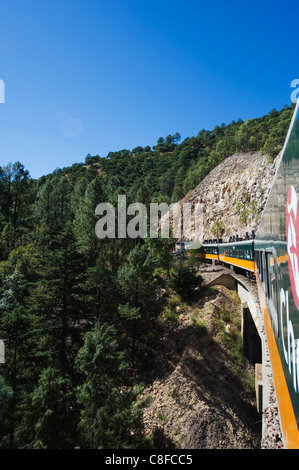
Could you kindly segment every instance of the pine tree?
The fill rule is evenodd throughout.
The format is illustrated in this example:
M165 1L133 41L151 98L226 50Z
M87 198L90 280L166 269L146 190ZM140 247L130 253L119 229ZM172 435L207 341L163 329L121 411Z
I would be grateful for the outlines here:
M92 321L98 320L102 322L107 322L112 323L117 320L117 311L119 299L119 287L116 281L115 276L110 266L109 259L109 255L105 254L105 248L98 256L94 267L89 267L86 271L85 280L83 288L84 292L84 303L85 311L89 313L88 319ZM104 246L109 251L110 244L104 241Z
M75 216L73 224L74 228L74 233L76 237L76 241L79 252L86 255L88 258L90 266L94 267L97 253L98 240L95 233L95 227L97 219L95 213L96 206L103 201L103 183L101 178L97 177L88 184L84 196L79 200L77 209L75 212Z
M41 373L38 384L31 396L31 402L30 411L27 417L27 422L31 424L31 429L33 429L31 447L45 449L60 449L72 446L73 431L71 426L70 411L67 407L68 399L69 380L63 378L56 369L50 366Z
M9 430L11 426L11 409L13 394L12 390L6 383L2 376L0 376L0 448L4 448L8 446L8 436Z
M42 317L43 324L47 327L48 349L52 351L52 356L55 361L56 367L60 369L63 377L72 369L72 363L67 356L76 354L76 340L78 333L78 323L79 319L83 321L86 316L83 312L82 307L82 280L85 269L85 267L80 256L76 251L74 238L71 225L66 223L65 228L59 231L56 235L51 237L50 247L40 269L40 276L38 282L32 287L31 302L31 310L35 313Z
M81 419L79 425L79 430L81 438L81 447L100 449L133 448L142 442L140 418L140 408L135 404L139 390L133 389L125 379L125 372L128 366L124 360L124 353L120 351L116 337L116 331L114 327L107 324L96 323L92 331L86 333L84 344L77 356L77 366L86 379L78 391L78 402L82 408Z
M130 332L131 342L131 366L135 367L136 342L138 331L138 325L140 322L151 323L159 312L160 307L157 297L157 291L159 287L154 274L155 268L153 256L145 245L138 244L130 252L125 263L118 269L118 282L123 299L122 303L127 308L120 307L120 312L126 323Z
M6 381L13 393L11 401L11 415L9 435L10 446L17 446L20 442L18 435L18 428L23 418L22 407L26 403L28 395L31 391L37 374L40 362L44 360L44 354L39 355L39 336L38 319L33 315L29 314L23 306L17 304L3 315L0 322L0 337L5 339L5 367L2 371Z
M60 229L64 228L66 223L71 220L70 202L73 189L73 186L67 177L61 177L56 175L56 176L50 178L38 189L34 206L34 213L35 221L37 226L44 224L47 228L49 235L54 235L59 232Z

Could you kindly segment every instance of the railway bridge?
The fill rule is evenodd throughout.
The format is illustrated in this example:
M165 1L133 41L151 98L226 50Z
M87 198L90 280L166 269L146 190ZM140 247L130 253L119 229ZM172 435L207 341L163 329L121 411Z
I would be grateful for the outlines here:
M261 416L262 424L262 431L261 444L262 448L276 448L283 447L283 441L280 423L271 365L268 348L262 312L260 306L256 282L255 281L224 267L217 266L215 269L209 267L209 273L204 283L206 287L219 285L223 285L228 288L236 290L239 296L241 303L242 334L243 340L244 353L249 361L255 366L255 375L256 397L257 409Z

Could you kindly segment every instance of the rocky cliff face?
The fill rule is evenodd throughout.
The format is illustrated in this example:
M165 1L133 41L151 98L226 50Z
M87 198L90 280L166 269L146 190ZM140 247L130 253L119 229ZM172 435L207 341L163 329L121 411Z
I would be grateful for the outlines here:
M256 153L239 153L231 156L226 159L209 173L206 177L194 190L189 192L180 204L187 202L195 204L203 203L203 239L222 237L224 241L228 241L229 236L238 234L242 238L245 232L257 231L259 223L271 186L279 160L279 155L270 164L268 155ZM215 231L217 224L219 229L216 236Z

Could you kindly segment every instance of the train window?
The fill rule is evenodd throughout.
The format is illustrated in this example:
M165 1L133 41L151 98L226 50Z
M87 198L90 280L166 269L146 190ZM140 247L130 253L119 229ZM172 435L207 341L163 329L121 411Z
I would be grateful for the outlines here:
M255 252L255 259L257 267L257 271L259 275L260 279L261 277L261 252L257 250Z
M266 254L266 274L265 279L266 295L268 299L271 297L270 281L269 264L269 254Z
M259 273L262 280L262 252L260 251L258 252L259 268Z
M266 282L267 286L266 290L267 294L270 313L273 323L274 329L278 335L278 323L277 292L277 263L275 254L273 250L265 252L266 260L266 265L267 277Z
M262 280L263 276L262 277L263 272L262 263L262 252L260 251L258 252L259 258L259 272L261 280Z
M268 279L268 295L273 301L274 305L276 305L277 299L276 277L275 268L275 259L272 253L268 252L266 254L267 263Z
M264 282L265 277L264 276L264 256L263 251L260 251L260 272L261 282Z
M263 250L256 250L255 253L255 258L257 266L257 269L261 283L264 283L266 278L264 271L265 271L264 252Z
M260 273L260 252L258 251L256 251L255 258L255 260L257 268L257 272Z

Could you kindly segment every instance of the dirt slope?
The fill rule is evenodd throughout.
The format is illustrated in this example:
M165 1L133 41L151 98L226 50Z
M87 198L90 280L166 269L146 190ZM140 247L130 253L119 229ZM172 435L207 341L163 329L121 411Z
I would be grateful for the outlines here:
M151 396L152 400L150 406L144 411L144 424L147 434L154 434L156 447L191 449L217 449L221 448L244 449L260 448L260 419L256 412L254 386L254 369L240 353L240 303L236 292L230 291L221 285L204 291L192 305L180 304L176 306L178 317L171 323L165 324L164 337L156 354L154 365L145 380L144 396ZM232 325L232 329L227 332L227 324ZM203 267L202 274L208 268Z

